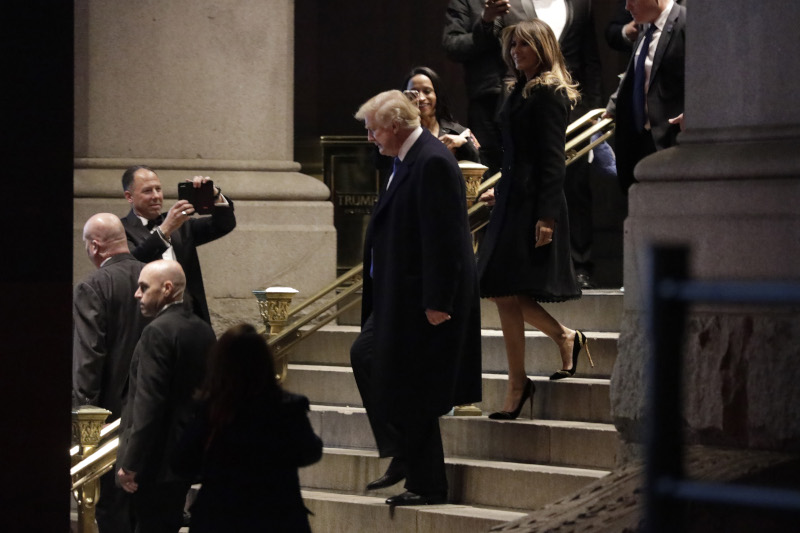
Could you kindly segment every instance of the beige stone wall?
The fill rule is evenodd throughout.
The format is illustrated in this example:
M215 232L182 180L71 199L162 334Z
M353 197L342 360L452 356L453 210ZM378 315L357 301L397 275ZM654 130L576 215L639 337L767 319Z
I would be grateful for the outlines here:
M75 85L75 156L92 157L258 160L291 160L293 148L293 33L294 1L285 0L149 0L132 2L124 0L78 0L76 4Z

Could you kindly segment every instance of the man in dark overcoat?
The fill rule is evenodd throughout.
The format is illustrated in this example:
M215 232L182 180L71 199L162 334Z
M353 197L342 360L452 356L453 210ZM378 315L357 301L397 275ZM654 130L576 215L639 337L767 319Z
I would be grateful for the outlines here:
M444 503L447 493L443 447L437 418L458 405L481 400L480 349L480 311L473 253L467 218L464 181L455 158L443 144L420 125L418 109L400 91L387 91L368 100L355 115L365 122L369 140L377 146L381 154L394 157L394 169L382 189L367 230L365 242L362 331L350 351L353 370L381 457L394 457L385 475L369 484L368 490L386 487L405 479L406 492L385 500L389 505L410 505Z
M121 434L116 466L119 485L126 491L133 494L131 503L136 524L136 533L177 533L182 524L185 499L191 482L173 469L172 462L177 452L182 435L194 413L193 394L203 380L206 355L216 339L211 326L193 313L183 302L186 279L180 264L171 260L157 260L146 265L141 271L135 296L139 299L142 315L154 318L144 329L132 357L127 395L120 427Z
M132 355L147 320L140 312L138 302L134 297L139 275L144 265L130 254L123 225L116 215L108 213L98 213L89 218L83 228L83 239L88 258L98 268L75 286L73 296L73 406L94 405L110 411L108 423L120 417L123 400L123 391L127 381ZM109 471L100 478L100 497L96 505L96 517L100 533L128 533L132 530L129 509L129 496L116 485L114 471Z

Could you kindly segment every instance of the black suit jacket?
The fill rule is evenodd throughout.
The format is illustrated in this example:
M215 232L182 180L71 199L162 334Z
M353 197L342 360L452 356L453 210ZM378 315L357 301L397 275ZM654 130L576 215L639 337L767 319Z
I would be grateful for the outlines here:
M668 121L684 112L684 69L685 45L686 8L674 3L659 39L650 74L648 91L646 96L648 117L650 122L652 139L657 151L677 144L676 139L680 129L679 125L671 125ZM629 174L632 179L633 169L638 161L646 154L637 153L630 148L637 145L636 139L638 134L633 123L632 103L634 78L634 61L635 53L632 53L625 73L615 94L611 96L606 111L616 118L616 146L618 171L621 180ZM641 32L632 50L636 51L646 32Z
M101 267L75 286L73 297L73 405L95 405L112 411L108 421L118 418L121 414L123 388L127 382L132 354L147 321L140 312L139 303L134 297L137 287L138 276L144 265L129 254L125 253L113 256Z
M392 417L406 416L408 412L437 416L444 414L454 405L481 400L480 313L473 253L466 212L465 184L456 160L443 143L425 129L396 170L389 189L382 192L374 209L367 231L364 262L364 292L362 302L362 324L371 314L374 322L374 352L378 354L375 369L376 402ZM438 326L429 325L425 313L426 309L448 312L453 318ZM369 274L372 266L374 278Z
M191 306L195 313L210 324L210 317L207 305L201 269L196 247L217 239L231 232L236 226L233 202L226 197L230 207L215 207L210 217L199 217L188 220L170 237L176 258L184 270L187 284L186 288ZM160 259L168 247L155 232L151 234L132 210L122 219L131 252L137 259L146 263Z
M170 461L194 412L193 393L202 381L207 353L215 341L215 335L210 326L182 305L176 304L161 311L143 331L132 358L126 400L123 410L120 443L117 460L117 466L137 473L136 479L139 484L174 481L182 478L173 472Z
M493 27L488 29L480 23L484 0L451 0L448 6L442 44L449 58L464 65L468 95L470 99L487 94L500 94L504 75L508 72L502 58L499 34L503 27L520 22L509 15L497 19ZM591 0L565 0L567 11L567 19L559 41L568 68L575 81L579 83L582 96L581 110L588 110L602 105L602 76L596 37Z

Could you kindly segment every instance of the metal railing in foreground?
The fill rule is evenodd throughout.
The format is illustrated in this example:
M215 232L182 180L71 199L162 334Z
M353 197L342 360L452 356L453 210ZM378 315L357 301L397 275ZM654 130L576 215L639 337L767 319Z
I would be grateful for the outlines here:
M702 502L730 508L745 507L763 510L767 513L784 512L796 514L800 519L800 491L763 487L687 480L683 470L683 451L681 398L682 352L688 305L692 303L724 303L774 305L800 305L800 282L699 281L689 279L688 247L651 247L648 256L646 310L648 331L651 341L649 368L648 406L650 415L646 456L645 530L653 533L686 531L684 507L690 502Z

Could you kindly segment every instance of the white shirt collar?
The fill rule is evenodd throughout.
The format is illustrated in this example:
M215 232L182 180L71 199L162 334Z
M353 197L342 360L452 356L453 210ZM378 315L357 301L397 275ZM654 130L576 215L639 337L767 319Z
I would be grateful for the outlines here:
M657 18L654 22L655 25L660 32L664 27L674 4L674 0L668 0L667 4L665 8Z
M416 141L421 135L423 131L422 126L417 126L406 139L401 146L397 156L400 161L403 161L408 152L413 145Z

